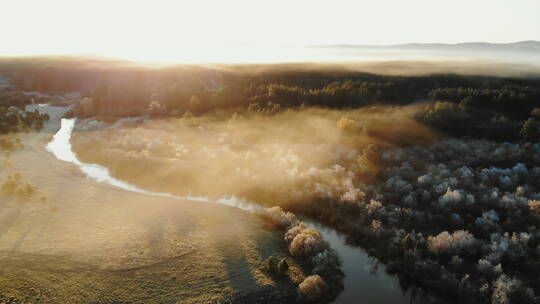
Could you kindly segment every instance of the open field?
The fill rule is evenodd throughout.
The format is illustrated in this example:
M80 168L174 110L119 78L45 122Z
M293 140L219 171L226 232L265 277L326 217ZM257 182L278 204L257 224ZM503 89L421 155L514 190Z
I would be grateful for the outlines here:
M42 303L207 303L262 295L261 303L291 295L293 285L287 278L270 276L260 269L264 259L271 255L280 257L287 255L281 232L269 230L262 219L237 209L209 203L172 200L123 191L109 185L89 180L72 164L59 161L43 148L59 126L59 117L64 114L62 108L46 107L51 119L42 131L19 135L24 145L24 149L10 153L10 166L4 166L0 172L0 180L6 180L8 175L18 172L24 181L34 185L34 194L28 199L2 195L0 206L0 301L15 297L19 302ZM294 277L300 280L302 276L297 268ZM277 294L277 284L284 295Z

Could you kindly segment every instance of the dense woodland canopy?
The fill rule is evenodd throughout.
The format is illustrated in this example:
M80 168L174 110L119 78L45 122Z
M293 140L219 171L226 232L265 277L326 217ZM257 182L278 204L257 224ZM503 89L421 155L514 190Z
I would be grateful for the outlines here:
M492 76L429 75L423 76L388 76L369 74L341 68L309 66L291 67L286 65L269 67L253 66L176 66L145 68L118 62L103 63L95 60L77 61L68 58L53 60L36 58L0 61L0 73L10 78L12 84L24 90L51 93L81 92L82 96L90 98L78 108L78 116L96 116L129 117L150 114L154 116L167 115L180 116L188 113L196 115L223 110L240 112L248 110L268 114L299 107L318 107L334 109L352 109L376 104L403 105L415 103L432 103L418 119L450 135L491 138L497 140L516 140L521 136L531 139L534 134L520 132L526 120L540 114L540 78L504 78ZM536 126L534 119L528 123Z
M488 77L480 76L433 75L409 77L374 75L338 67L322 67L306 65L246 66L174 66L146 68L121 63L62 59L64 60L37 59L0 60L0 73L10 78L13 84L30 91L51 92L61 92L80 91L85 96L111 95L118 90L126 90L117 97L141 99L147 103L154 93L164 102L173 108L179 107L188 102L193 95L198 95L203 100L216 102L212 106L229 107L244 104L249 98L258 99L273 93L277 97L287 99L274 101L283 105L293 106L299 103L298 96L305 104L338 108L360 106L371 101L404 104L428 97L436 98L443 97L458 102L469 96L483 100L497 97L501 99L533 98L522 94L538 94L539 79L534 80L528 79ZM443 89L439 92L431 92L436 89ZM457 92L446 89L459 89Z

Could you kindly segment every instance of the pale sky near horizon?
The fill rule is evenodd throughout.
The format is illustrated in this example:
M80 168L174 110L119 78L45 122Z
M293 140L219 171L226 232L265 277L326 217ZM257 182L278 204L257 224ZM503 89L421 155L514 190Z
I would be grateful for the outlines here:
M381 45L420 42L431 43L435 42L448 43L479 41L502 43L526 40L540 40L540 0L455 0L451 1L433 0L379 0L375 1L357 0L335 0L329 1L307 0L275 0L271 1L239 0L220 1L200 0L173 1L165 0L140 1L106 0L81 1L75 0L0 0L1 13L0 20L0 55L75 54L95 54L128 58L174 57L182 52L184 58L195 57L203 58L219 52L230 52L245 45L270 48L269 57L282 47L299 47L309 45L344 44L360 44Z

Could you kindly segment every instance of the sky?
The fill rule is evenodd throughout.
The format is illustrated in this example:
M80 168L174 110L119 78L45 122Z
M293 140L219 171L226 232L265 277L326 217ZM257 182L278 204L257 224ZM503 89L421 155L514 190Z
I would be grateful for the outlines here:
M265 51L257 56L278 56L282 53L293 53L301 47L310 45L353 44L383 45L416 42L431 42L452 43L478 41L501 43L525 40L540 40L540 0L378 0L331 0L274 0L270 1L244 0L213 1L207 0L153 0L149 1L133 0L93 0L89 1L69 0L0 0L0 55L79 54L93 54L133 59L150 60L159 58L174 60L205 58L219 54L223 57L253 56L254 47Z

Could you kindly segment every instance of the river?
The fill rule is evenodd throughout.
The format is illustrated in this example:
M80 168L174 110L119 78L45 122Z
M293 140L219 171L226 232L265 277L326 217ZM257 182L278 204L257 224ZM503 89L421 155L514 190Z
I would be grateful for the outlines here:
M396 277L386 273L383 265L378 265L377 261L369 257L363 249L348 244L344 235L331 228L309 219L306 223L319 230L331 247L339 253L343 263L343 270L345 274L344 289L334 303L343 304L347 303L394 304L411 303L411 293L402 291ZM79 161L72 149L70 139L76 122L76 118L70 119L63 118L61 122L61 127L46 147L48 151L55 155L57 159L75 164L90 178L99 182L103 182L122 189L147 195L160 196L181 200L191 200L217 203L239 208L246 211L255 212L262 210L260 206L231 197L213 201L203 197L180 197L165 193L150 192L112 177L107 168L96 164L90 164Z

